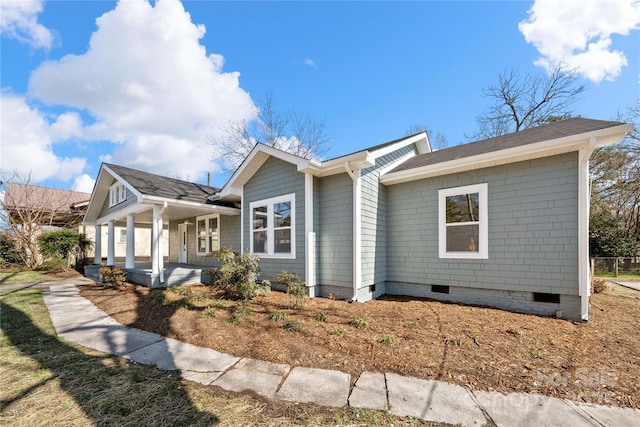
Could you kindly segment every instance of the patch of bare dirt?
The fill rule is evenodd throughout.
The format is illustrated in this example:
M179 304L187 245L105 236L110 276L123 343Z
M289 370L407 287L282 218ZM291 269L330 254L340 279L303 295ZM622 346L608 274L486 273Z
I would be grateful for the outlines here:
M621 291L617 285L609 284L606 292L592 296L591 320L585 325L564 320L514 313L483 307L468 306L407 297L386 297L364 303L352 303L321 298L309 299L297 310L288 294L273 292L247 303L248 313L238 313L243 302L222 300L215 290L203 285L158 291L136 286L128 291L91 286L84 286L81 293L120 323L233 355L298 366L341 370L351 374L353 383L363 371L384 372L454 383L474 389L504 392L532 392L584 402L640 408L640 292Z

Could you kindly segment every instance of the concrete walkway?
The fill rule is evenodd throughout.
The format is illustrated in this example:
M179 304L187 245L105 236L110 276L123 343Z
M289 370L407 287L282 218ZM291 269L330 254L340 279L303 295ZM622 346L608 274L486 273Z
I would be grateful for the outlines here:
M82 296L73 284L52 285L43 296L57 334L67 340L98 350L124 357L138 363L153 365L165 370L178 370L184 379L218 387L235 392L250 390L266 398L334 407L352 406L386 410L399 416L414 416L424 420L444 422L466 426L585 426L638 427L640 423L640 410L633 409L581 404L541 395L514 393L506 395L481 391L472 391L460 386L437 381L406 377L390 373L363 372L352 387L350 374L338 371L291 366L238 357L199 347L155 334L121 325Z
M606 279L608 280L619 285L639 291L640 291L640 281L621 280L615 279Z

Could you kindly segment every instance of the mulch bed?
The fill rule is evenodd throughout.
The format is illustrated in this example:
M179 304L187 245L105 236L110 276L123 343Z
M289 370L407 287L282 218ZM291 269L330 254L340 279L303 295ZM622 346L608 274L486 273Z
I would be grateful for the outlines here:
M83 286L81 293L120 323L233 355L298 366L341 370L351 374L353 383L363 371L386 372L426 379L434 379L454 383L474 389L504 392L532 392L582 402L640 408L640 292L622 290L611 284L606 292L592 296L591 319L586 325L553 318L513 313L490 308L460 305L407 297L386 297L364 303L352 303L322 298L309 299L299 308L293 308L294 302L286 293L272 292L243 305L250 313L239 314L243 302L223 300L215 289L202 285L155 291L135 285L126 291L98 286Z

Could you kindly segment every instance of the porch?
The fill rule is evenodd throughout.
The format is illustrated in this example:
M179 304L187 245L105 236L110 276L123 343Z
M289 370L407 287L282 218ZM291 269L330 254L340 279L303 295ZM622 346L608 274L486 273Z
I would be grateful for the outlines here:
M127 272L127 279L130 283L134 283L152 288L161 288L191 284L206 283L211 278L204 272L215 267L177 263L166 263L161 273L153 273L151 263L136 263L134 268L125 268L125 264L116 263L117 267L121 268ZM85 266L85 276L93 279L97 281L102 281L98 270L103 266L94 264L95 265Z

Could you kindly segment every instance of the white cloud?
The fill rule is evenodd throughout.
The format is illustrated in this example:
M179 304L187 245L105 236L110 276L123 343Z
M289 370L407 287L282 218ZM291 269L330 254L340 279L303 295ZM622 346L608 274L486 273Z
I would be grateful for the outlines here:
M59 157L53 152L54 132L47 119L38 109L30 107L22 96L3 92L1 96L0 109L0 139L2 143L0 155L0 172L4 176L9 177L16 171L24 180L30 175L30 181L34 183L48 179L55 178L65 181L82 172L86 163L86 159L75 157Z
M625 35L640 26L640 2L633 0L562 0L536 0L528 12L530 17L519 23L519 28L528 42L533 44L541 55L534 63L549 70L560 63L576 69L585 77L595 82L615 79L627 63L624 53L618 50L612 50L612 34Z
M304 61L304 64L313 68L318 68L316 64L312 59L308 58L307 57Z
M229 120L250 119L254 117L254 106L249 94L239 87L239 72L222 72L224 57L215 54L207 55L206 49L199 41L205 33L205 26L192 24L190 16L178 0L159 0L153 7L146 1L120 1L115 9L96 19L98 28L91 37L87 52L81 55L67 55L59 60L46 62L33 72L30 79L30 93L48 104L72 106L88 112L95 120L94 124L84 129L85 138L93 140L109 140L120 144L110 158L113 162L163 174L170 172L200 178L210 171L215 172L214 148L206 142L207 138L216 136L213 132Z
M87 174L83 174L76 177L72 186L71 189L75 191L88 193L92 193L95 183L95 179Z
M40 48L49 49L53 43L54 37L51 31L38 22L38 15L42 10L42 0L3 0L0 4L0 32L4 35L30 45L35 48Z

